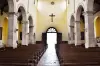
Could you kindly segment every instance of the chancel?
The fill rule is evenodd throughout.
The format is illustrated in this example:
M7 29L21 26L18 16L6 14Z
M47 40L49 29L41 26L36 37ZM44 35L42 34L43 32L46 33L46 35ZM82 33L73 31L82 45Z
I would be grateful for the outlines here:
M0 66L100 66L100 0L23 0L0 0Z

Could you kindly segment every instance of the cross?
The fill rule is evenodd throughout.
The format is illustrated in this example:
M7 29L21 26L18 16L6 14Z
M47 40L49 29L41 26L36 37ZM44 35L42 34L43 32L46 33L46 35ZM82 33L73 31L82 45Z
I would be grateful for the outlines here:
M53 17L54 17L56 16L52 13L53 14L49 15L51 18L51 22L53 22Z

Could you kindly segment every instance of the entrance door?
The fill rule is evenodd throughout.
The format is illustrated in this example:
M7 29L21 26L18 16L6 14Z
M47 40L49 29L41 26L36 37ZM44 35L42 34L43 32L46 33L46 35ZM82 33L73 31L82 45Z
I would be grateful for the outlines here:
M57 33L47 33L47 41L48 47L55 47L55 44L57 44Z
M46 43L47 39L47 34L46 33L42 33L42 43L44 44L48 44Z
M62 40L62 33L57 33L57 44L61 44Z

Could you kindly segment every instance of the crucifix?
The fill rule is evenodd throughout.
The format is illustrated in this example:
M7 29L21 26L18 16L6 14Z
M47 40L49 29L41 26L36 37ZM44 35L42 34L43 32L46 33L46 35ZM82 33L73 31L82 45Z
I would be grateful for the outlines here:
M53 17L54 17L56 16L52 13L53 14L49 15L51 18L51 22L53 22Z

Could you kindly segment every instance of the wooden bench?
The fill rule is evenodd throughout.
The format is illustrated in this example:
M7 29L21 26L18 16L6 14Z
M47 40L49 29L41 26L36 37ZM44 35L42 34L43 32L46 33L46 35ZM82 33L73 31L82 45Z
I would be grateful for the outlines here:
M11 48L4 48L4 51L0 51L0 65L4 66L8 66L7 65L9 66L11 65L14 66L12 65L17 66L36 66L41 57L45 51L46 50L44 45L42 44L33 44L35 45L30 44L29 46L21 46L15 49Z
M55 51L57 51L57 55L59 59L59 61L61 65L62 66L66 66L64 65L71 66L89 66L87 65L92 66L97 66L98 65L99 66L100 64L100 48L95 47L97 48L92 48L86 49L82 46L78 46L76 47L72 45L64 44L60 44L57 46L60 46L56 49L59 49Z

